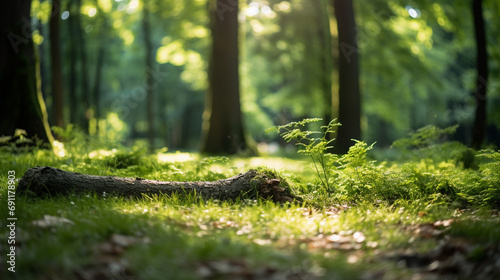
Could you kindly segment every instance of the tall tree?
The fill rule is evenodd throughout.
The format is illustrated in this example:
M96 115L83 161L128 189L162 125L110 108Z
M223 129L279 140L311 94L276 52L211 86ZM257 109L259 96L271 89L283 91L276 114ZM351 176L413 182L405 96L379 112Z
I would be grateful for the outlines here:
M100 9L98 0L95 1L97 11L96 20L99 20L99 40L101 40L98 45L97 58L95 67L96 67L94 78L94 83L92 91L92 106L94 115L93 115L96 120L96 133L99 134L99 120L101 117L101 104L100 100L101 96L102 72L104 65L104 59L106 55L105 51L107 44L106 45L107 37L108 25L106 17L101 9Z
M0 120L0 135L13 135L17 128L23 129L27 132L28 136L34 136L44 141L52 143L53 138L49 128L45 106L40 88L39 72L37 72L37 60L34 51L32 36L32 29L30 21L30 16L31 0L7 1L0 13L0 34L1 38L0 57L0 85L2 85L2 93L0 96L0 110L4 116Z
M201 151L207 153L215 153L234 154L242 150L247 150L248 146L245 140L240 103L239 77L238 22L238 1L217 0L215 6L209 6L211 18L212 46L209 67L209 88L206 103L206 109L204 115L204 141Z
M52 82L52 91L53 103L52 107L54 124L55 126L64 127L64 115L63 111L64 107L63 90L63 83L61 65L61 56L59 35L60 31L59 25L60 21L60 0L52 0L52 13L50 19L49 28L51 64Z
M477 104L473 129L471 146L476 149L480 148L485 137L486 115L487 81L488 83L488 61L484 19L482 9L483 0L472 0L472 6L473 16L475 35L477 55L477 60L476 64L477 66L476 89L474 94Z
M358 53L357 36L353 5L352 0L333 0L333 2L338 29L339 53L339 121L342 125L338 130L337 139L335 145L335 153L346 153L352 143L351 139L361 139L361 133L360 123L361 107L359 84Z
M79 121L79 112L77 104L78 103L77 88L77 51L76 36L77 28L74 16L71 16L68 18L69 40L69 79L69 83L68 92L70 112L70 123L75 124ZM67 3L67 8L70 12L71 15L73 15L75 12L74 6L75 0L69 0Z
M82 127L85 132L88 132L89 128L89 103L90 98L89 97L90 93L89 78L87 62L87 54L86 43L83 32L83 26L81 20L81 14L82 0L76 0L76 7L75 20L77 28L76 29L76 35L78 42L78 48L80 60L81 72L80 70L81 92L82 90L81 103L84 111L84 115L82 117Z
M332 47L332 39L329 20L328 7L328 1L324 0L314 0L313 2L318 21L317 26L318 37L320 44L321 56L320 54L321 62L321 69L322 67L320 82L324 100L323 117L324 125L328 125L332 118L333 107L332 102L332 66L333 62Z
M144 2L143 13L143 32L145 48L145 72L146 78L145 82L146 96L146 110L148 126L148 130L149 148L151 152L154 148L155 129L154 116L154 99L153 90L154 88L152 79L153 59L153 45L151 37L150 13L148 5L149 2Z

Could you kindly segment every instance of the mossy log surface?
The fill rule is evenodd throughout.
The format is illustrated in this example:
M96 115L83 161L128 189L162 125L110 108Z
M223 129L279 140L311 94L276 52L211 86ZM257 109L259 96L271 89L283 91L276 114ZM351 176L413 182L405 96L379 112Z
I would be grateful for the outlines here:
M130 197L141 197L145 195L155 195L190 194L205 199L234 200L238 198L254 198L258 197L269 198L276 202L293 201L294 198L288 187L283 187L279 180L253 169L230 178L216 181L180 182L151 180L140 178L126 178L122 177L89 175L65 171L57 168L43 166L29 169L20 180L17 190L18 194L27 194L41 197L45 196L64 195L75 193L87 193L91 192L112 194Z

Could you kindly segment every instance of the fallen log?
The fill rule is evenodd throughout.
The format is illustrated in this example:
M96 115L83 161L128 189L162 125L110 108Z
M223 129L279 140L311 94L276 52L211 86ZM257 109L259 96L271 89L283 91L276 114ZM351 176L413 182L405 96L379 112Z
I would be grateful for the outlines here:
M17 190L17 194L25 194L38 196L65 195L73 193L84 193L93 192L101 194L105 193L131 197L141 197L145 194L152 195L192 194L204 199L234 200L239 197L248 198L255 198L259 196L263 198L269 198L276 202L293 201L294 197L291 193L287 183L266 174L253 169L230 178L211 182L181 182L150 180L141 178L126 178L122 177L89 175L65 171L55 168L43 166L29 169L20 180Z

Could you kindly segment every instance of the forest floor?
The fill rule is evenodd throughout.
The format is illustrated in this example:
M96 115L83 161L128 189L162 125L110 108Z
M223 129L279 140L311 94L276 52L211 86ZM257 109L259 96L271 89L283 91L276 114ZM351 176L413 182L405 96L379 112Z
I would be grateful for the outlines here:
M0 152L1 207L0 216L0 237L1 247L0 278L5 279L500 279L500 221L497 208L487 204L464 203L461 199L450 200L448 192L404 199L381 199L375 194L358 195L337 189L343 196L329 196L318 189L319 182L310 161L304 158L268 157L208 157L187 153L159 153L151 155L103 148L86 153L74 153L59 158L46 150ZM42 165L87 174L132 177L169 181L184 181L215 180L230 177L252 168L263 167L276 171L303 200L299 203L274 203L268 200L242 198L237 201L204 201L192 196L145 196L139 200L104 193L38 198L16 196L9 205L8 176L15 173L16 184L28 168ZM420 179L431 185L438 172L428 166ZM15 263L8 261L12 259L11 240L15 241ZM458 188L451 177L447 187ZM10 226L13 222L8 218L16 218L14 232ZM347 181L337 174L337 183ZM353 188L364 182L360 181L349 186ZM459 172L470 172L458 166Z

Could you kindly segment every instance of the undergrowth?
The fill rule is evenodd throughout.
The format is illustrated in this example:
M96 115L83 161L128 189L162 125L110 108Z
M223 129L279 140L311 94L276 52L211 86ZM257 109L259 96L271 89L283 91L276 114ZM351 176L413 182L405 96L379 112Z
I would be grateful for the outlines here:
M276 128L290 139L298 142L301 153L309 157L300 164L295 160L276 158L201 157L197 154L169 153L164 149L151 154L140 143L128 148L116 143L94 138L73 130L60 131L64 140L66 155L59 157L49 150L41 148L26 150L4 150L0 152L0 181L7 182L7 172L12 169L19 179L29 167L45 165L86 174L134 177L168 181L185 181L216 180L233 176L254 167L272 173L304 200L300 203L276 204L268 200L243 198L230 202L213 200L205 201L192 196L145 196L138 200L97 193L40 199L18 197L16 201L18 264L18 279L75 279L75 273L90 273L107 266L117 268L117 279L124 279L130 274L137 279L163 279L167 274L174 279L200 279L199 269L208 262L234 260L241 266L257 271L277 271L282 279L360 279L362 270L379 270L379 252L406 250L426 251L436 247L439 240L416 239L400 228L447 219L461 219L452 225L449 234L455 237L468 238L482 244L498 243L498 220L493 219L488 209L500 207L500 151L490 150L474 151L458 143L445 141L452 129L424 128L393 144L402 156L397 162L373 161L369 152L377 146L356 140L346 155L330 155L327 148L334 144L326 135L338 124L334 122L318 131L308 131L307 126L318 120L308 120ZM361 237L364 241L348 249L350 253L322 248L319 244L331 235L348 238ZM121 252L104 253L112 237L117 234L127 236L143 243L127 247ZM67 218L73 225L42 227L35 224L46 215ZM393 266L395 280L404 278L412 273ZM2 185L0 199L6 200L7 188ZM6 211L0 211L0 219L4 226L7 216ZM283 163L281 168L265 167L272 162ZM3 239L10 233L2 226L0 233ZM0 276L8 275L5 266L0 266ZM215 274L213 279L233 279ZM0 254L6 254L4 245Z
M346 155L333 155L328 152L334 143L334 139L329 140L327 135L333 132L339 124L333 121L327 126L321 126L322 131L309 130L308 125L322 119L305 119L305 120L275 127L270 130L278 132L286 142L295 141L299 152L310 156L313 168L316 174L317 190L311 196L311 188L304 194L318 206L325 206L332 203L376 203L385 202L391 204L417 200L435 204L447 204L460 208L485 206L495 208L500 207L500 151L484 150L477 153L473 150L457 142L446 142L446 136L455 132L456 126L443 129L433 126L427 126L412 133L407 137L394 142L393 147L399 150L403 158L400 162L379 162L368 159L368 152L373 149L375 143L369 145L356 139Z

